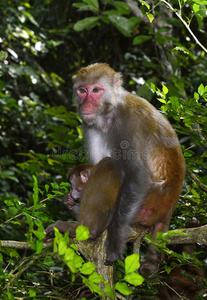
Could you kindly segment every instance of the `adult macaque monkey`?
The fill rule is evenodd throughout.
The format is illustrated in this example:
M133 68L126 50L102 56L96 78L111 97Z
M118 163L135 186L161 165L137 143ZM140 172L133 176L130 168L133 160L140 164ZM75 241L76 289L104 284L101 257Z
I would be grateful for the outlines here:
M108 228L106 264L111 264L118 259L122 259L130 225L138 223L147 226L154 226L153 238L158 231L167 231L170 219L179 197L185 170L185 165L178 139L172 127L162 114L155 109L149 102L126 91L122 86L121 75L105 64L93 64L79 70L77 75L73 76L74 86L74 97L77 108L84 121L84 132L89 162L96 165L102 158L108 156L112 157L118 173L122 174L122 179L117 200L117 204ZM152 260L155 253L152 251Z
M60 232L65 233L68 229L70 237L75 237L77 226L82 225L87 226L90 233L89 237L92 239L100 236L110 223L115 206L117 197L121 183L121 177L112 158L107 157L103 159L95 166L89 165L80 165L72 169L69 173L68 177L72 187L72 189L64 201L69 201L69 209L73 209L73 204L80 199L79 211L75 211L78 215L78 222L68 222L59 220L48 226L45 231L46 235L44 242L48 239L49 235L54 229L55 226Z

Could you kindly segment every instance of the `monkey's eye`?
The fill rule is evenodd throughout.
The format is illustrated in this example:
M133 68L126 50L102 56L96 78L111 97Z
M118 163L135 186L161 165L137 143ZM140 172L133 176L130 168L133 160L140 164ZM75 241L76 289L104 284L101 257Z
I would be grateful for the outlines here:
M86 93L86 89L82 87L78 88L78 91L83 94L84 93Z
M94 93L98 93L100 90L100 88L98 87L94 87L93 90Z

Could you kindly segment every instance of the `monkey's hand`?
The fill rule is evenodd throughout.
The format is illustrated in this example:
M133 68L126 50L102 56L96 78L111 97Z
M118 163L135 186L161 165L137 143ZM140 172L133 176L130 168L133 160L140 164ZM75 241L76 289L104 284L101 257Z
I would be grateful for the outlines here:
M63 202L65 206L66 205L68 209L72 210L74 205L75 205L75 201L71 196L70 194L66 194L63 198Z
M69 227L69 222L59 220L55 222L56 223L51 224L47 227L45 231L46 235L43 241L46 242L48 240L50 233L54 231L54 227L58 229L61 233L64 233L68 230L70 226Z
M58 232L64 233L69 230L70 230L70 237L75 237L76 234L77 222L70 222L58 220L54 223L49 225L46 229L45 231L46 235L43 241L46 242L48 240L49 236L50 233L54 231L54 228L56 228L60 231Z

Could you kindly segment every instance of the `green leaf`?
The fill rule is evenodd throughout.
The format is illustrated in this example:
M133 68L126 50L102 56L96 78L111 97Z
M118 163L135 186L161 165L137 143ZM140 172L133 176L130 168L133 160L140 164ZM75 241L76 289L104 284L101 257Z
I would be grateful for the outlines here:
M194 92L194 98L197 100L199 100L199 94L196 92Z
M165 104L167 103L166 100L165 100L161 98L157 98L158 101Z
M85 275L89 275L93 273L93 272L96 268L96 266L90 262L85 262L87 263L84 263L82 267L81 267L79 271L83 274Z
M151 24L154 19L154 16L152 14L148 13L146 13L146 15L148 18L150 22Z
M3 60L7 58L8 57L8 53L4 51L0 51L0 60Z
M189 55L189 52L185 47L181 46L175 46L177 47L173 48L173 52L174 50L182 52L185 54Z
M185 259L192 259L191 255L187 252L185 251L183 251L182 254Z
M110 297L112 299L116 298L115 297L115 292L113 288L112 288L107 284L104 291L106 295Z
M179 230L171 230L167 232L162 232L158 233L160 234L159 238L168 238L168 237L177 235L186 236L187 234Z
M37 178L33 175L34 184L33 191L34 191L33 196L34 207L33 210L35 210L38 203L39 198L38 195L39 191L38 190L38 185Z
M60 241L59 243L58 241L58 254L60 255L64 255L66 253L67 247L66 243L64 241ZM56 229L55 227L54 230Z
M86 240L89 238L89 231L87 227L82 225L81 225L77 227L76 232L76 239L78 240L83 240L81 241Z
M205 0L193 0L193 2L197 3L199 5L207 5L207 1Z
M127 37L129 37L133 31L133 26L131 22L126 18L121 16L111 15L110 14L109 19L114 26L124 35Z
M121 294L125 295L129 295L133 293L133 291L128 287L127 283L123 282L119 282L115 284L115 289L119 291Z
M48 191L50 187L47 183L45 186L46 193L48 193Z
M47 194L47 196L49 199L53 199L55 196L51 194Z
M83 277L82 280L85 285L87 285L92 292L96 292L97 293L103 297L103 293L101 292L101 288L92 282L87 278Z
M168 89L163 83L162 86L162 90L165 96L167 94L169 90Z
M133 254L128 256L127 256L125 260L125 269L126 273L131 273L138 269L140 266L139 259L139 255L137 254Z
M129 6L125 3L120 1L116 1L114 5L115 5L115 8L119 11L120 11L121 14L129 14L130 12Z
M147 41L148 40L149 40L153 37L145 35L144 35L140 35L136 37L135 37L133 41L133 45L136 45L141 44Z
M184 157L188 158L193 156L196 154L191 150L185 150L184 153Z
M196 14L200 9L200 6L199 5L194 3L193 6L193 10Z
M146 6L149 11L150 9L150 5L144 1L142 0L138 0L142 5Z
M42 237L42 240L38 240L40 239L36 240L36 245L35 243L36 249L35 254L40 254L42 252L43 246L43 242L44 234Z
M74 3L73 6L74 7L78 8L79 11L91 11L95 13L98 13L99 11L99 4L97 0L83 0L83 3Z
M47 266L48 267L53 267L54 266L54 262L51 256L46 256L44 259L43 264Z
M140 285L144 282L144 278L140 275L134 272L132 273L127 274L124 278L124 280L131 284L135 286L139 286Z
M97 272L93 272L89 277L89 281L90 280L95 283L99 284L100 282L104 281L104 280L103 276L99 275Z
M178 97L174 96L173 96L169 98L171 99L170 100L173 108L176 110L179 106L180 105Z
M198 93L202 96L204 94L205 90L204 86L205 85L201 84L200 85L198 88Z
M74 30L77 31L81 31L85 29L87 29L92 26L93 26L93 27L97 25L100 18L101 17L89 17L87 18L86 18L77 22L74 26Z
M28 213L24 212L25 217L26 216L28 224L29 224L29 231L31 231L33 227L33 222L31 217Z
M170 275L170 273L172 269L171 267L165 265L164 267L168 275L169 273Z
M29 289L29 296L31 297L35 297L36 295L36 291L33 289Z
M75 253L73 257L73 258L72 262L71 260L69 266L71 270L74 270L75 268L79 270L83 264L84 262L84 261L81 256L76 253Z

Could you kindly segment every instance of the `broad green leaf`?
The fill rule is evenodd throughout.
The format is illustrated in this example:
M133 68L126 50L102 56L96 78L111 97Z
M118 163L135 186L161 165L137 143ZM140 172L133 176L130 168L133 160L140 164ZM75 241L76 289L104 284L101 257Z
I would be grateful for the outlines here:
M141 275L134 272L132 273L127 274L124 278L124 280L131 284L135 286L139 286L140 285L144 282L144 278Z
M133 30L133 28L132 24L127 18L120 16L111 15L110 14L109 19L114 26L124 35L127 37L129 37L131 34Z
M107 296L108 296L112 299L116 298L115 297L115 292L113 288L112 288L107 284L105 288L105 291L104 291Z
M44 259L43 264L47 266L48 267L53 267L54 265L54 261L51 256L46 256Z
M201 84L200 85L198 88L198 93L202 96L204 94L205 90L204 86L205 85Z
M170 100L173 108L176 109L178 108L180 104L179 101L178 97L175 96L173 97L174 96L170 97Z
M162 90L165 96L167 94L169 90L168 89L163 83L162 86Z
M43 234L42 240L38 239L36 241L36 246L35 244L36 248L35 254L40 254L42 252L43 246L43 240L44 236Z
M137 254L133 254L128 256L127 256L125 260L125 269L126 273L131 273L138 269L140 266L139 259L139 255Z
M185 150L184 153L184 157L188 158L194 156L195 154L193 151L189 150Z
M199 5L207 5L207 1L205 0L193 0L193 2L197 3Z
M103 293L101 292L101 288L97 285L89 280L88 278L82 277L82 280L85 285L87 285L92 292L95 292L102 296L103 296Z
M36 291L33 289L29 289L29 296L31 297L35 297L36 295Z
M187 252L185 251L183 251L182 254L185 259L192 259L191 255Z
M64 255L66 253L67 247L66 243L62 240L58 243L58 254L60 255Z
M103 281L104 281L104 280L103 276L99 275L97 272L93 272L89 277L89 281L90 280L95 283L99 283Z
M117 10L120 11L121 14L129 14L130 12L129 6L125 3L120 1L115 1L115 4L114 4Z
M146 41L151 39L151 36L143 35L138 35L140 36L136 36L133 41L133 45L136 45L144 43Z
M129 295L133 293L133 291L128 287L127 283L123 282L119 282L115 284L115 289L117 289L121 294L125 295Z
M87 18L86 18L77 22L74 26L74 30L77 31L81 31L88 28L92 26L95 26L99 20L101 18L99 17L89 17Z
M81 256L76 253L75 253L73 257L73 258L72 262L71 260L69 266L71 270L75 269L75 267L78 271L80 269L84 262L84 261Z
M53 199L55 196L51 194L47 194L47 196L49 199Z
M171 230L167 232L159 232L159 236L157 235L158 238L166 238L172 236L179 235L186 236L186 233L183 232L179 230Z
M83 3L74 3L73 6L74 7L78 8L79 11L91 11L97 14L99 11L99 4L97 0L83 0Z
M85 275L89 275L93 273L93 272L96 268L96 266L90 262L86 262L82 267L79 271L83 274Z
M89 231L87 227L82 225L81 225L77 227L76 232L76 239L78 240L83 240L81 241L86 240L89 238Z
M200 6L199 5L194 3L193 6L193 10L196 14L200 9Z

